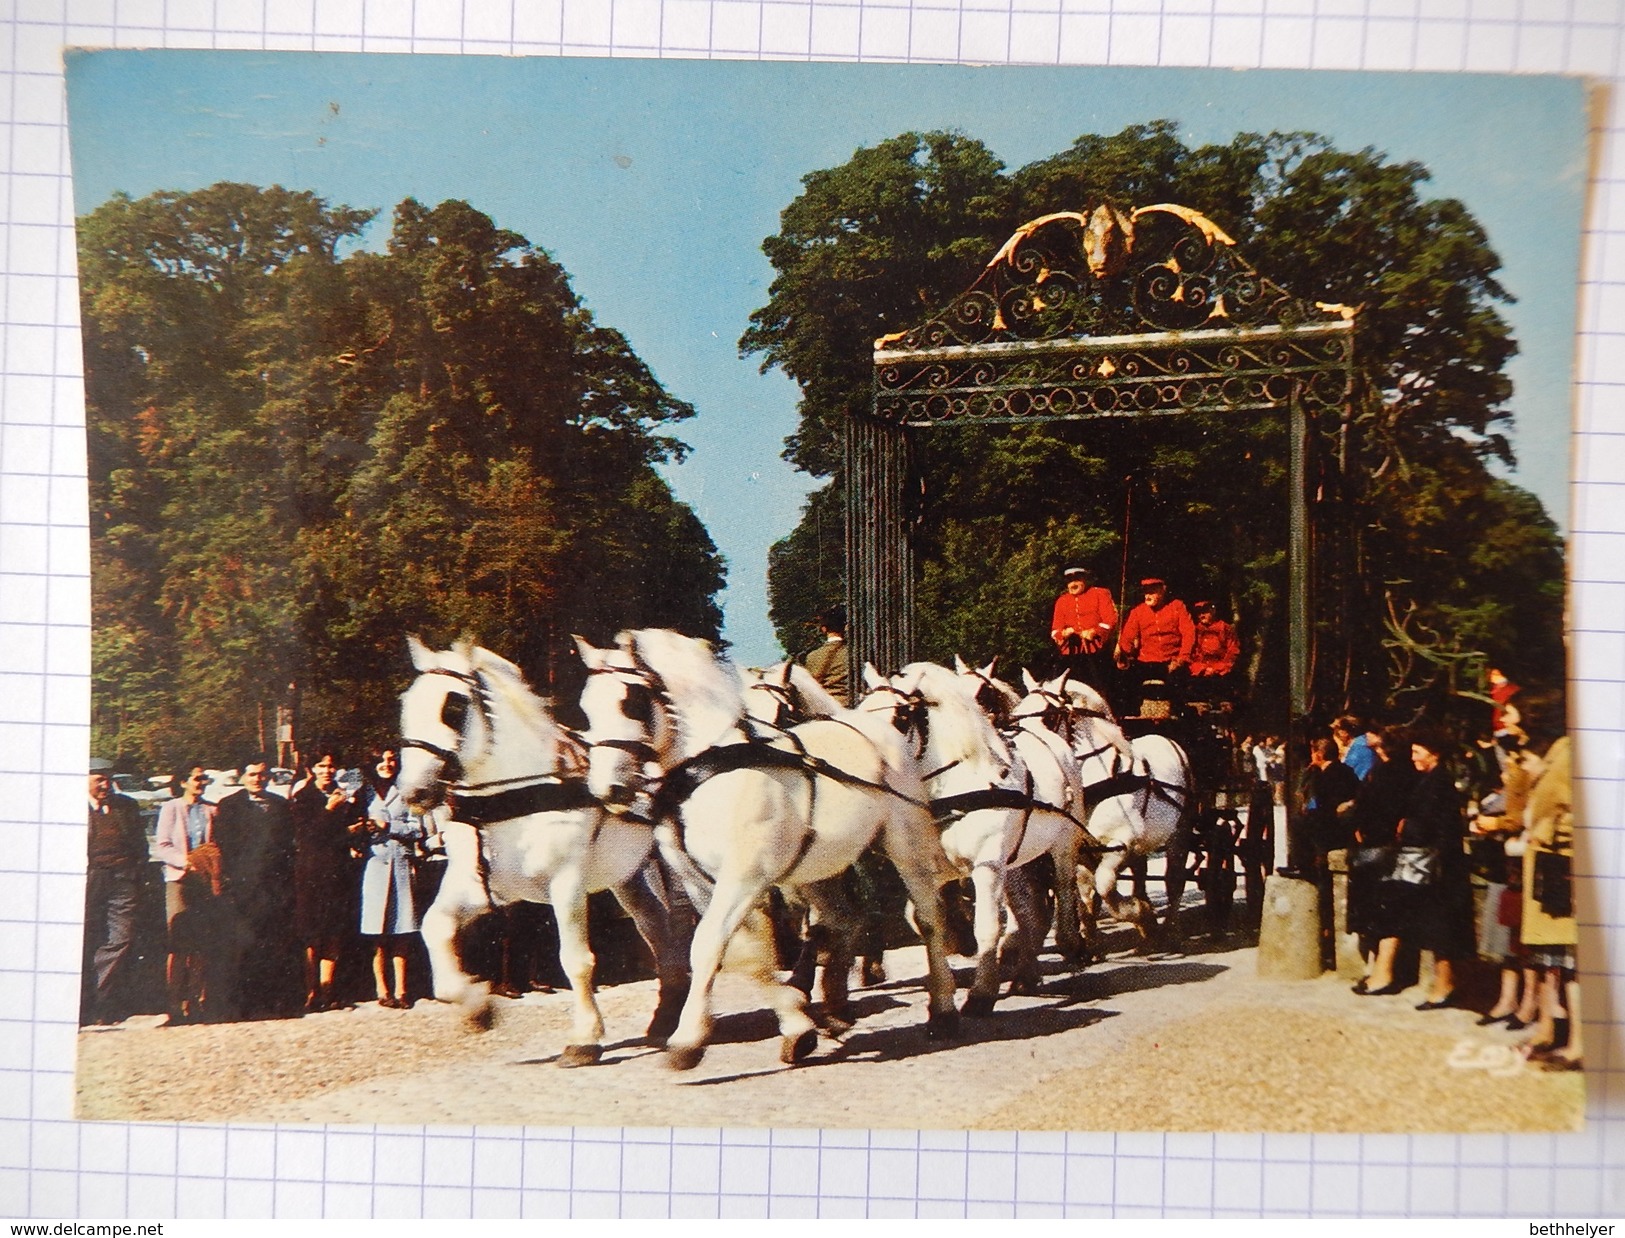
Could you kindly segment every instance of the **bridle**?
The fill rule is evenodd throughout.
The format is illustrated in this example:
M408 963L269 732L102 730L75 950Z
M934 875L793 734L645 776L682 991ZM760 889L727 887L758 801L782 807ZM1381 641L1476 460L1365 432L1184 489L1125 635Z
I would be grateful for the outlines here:
M472 702L488 735L493 733L488 693L481 677L476 672L466 672L444 667L433 667L423 673L427 675L442 675L455 679L469 688L468 697L448 695L442 705L441 721L460 736L466 745L467 707ZM458 752L426 740L405 736L399 744L402 749L418 749L429 753L441 762L440 782L455 790L466 790L461 781L464 776L463 764ZM453 709L453 699L462 699L461 709Z
M916 745L914 759L922 758L929 742L929 708L922 693L917 688L906 691L889 682L881 682L871 690L875 693L890 693L896 700L892 707L892 726L905 738L912 736Z
M628 691L622 702L622 713L627 719L643 726L647 739L616 738L594 739L582 734L575 737L585 749L603 748L624 752L647 763L660 764L660 754L654 745L653 709L656 701L669 710L670 703L652 675L639 667L600 666L588 668L588 675L615 675Z
M414 748L427 752L441 761L439 782L452 792L464 795L487 793L539 782L566 783L580 779L585 762L581 740L566 728L559 726L561 742L558 746L558 763L553 770L476 783L465 782L466 772L459 752L417 737L405 737L400 742L400 749ZM433 667L422 674L448 676L469 688L468 697L450 693L442 704L441 721L459 735L462 747L466 747L470 737L468 733L469 705L473 706L488 741L496 734L489 691L483 675L477 671L463 671L447 667Z

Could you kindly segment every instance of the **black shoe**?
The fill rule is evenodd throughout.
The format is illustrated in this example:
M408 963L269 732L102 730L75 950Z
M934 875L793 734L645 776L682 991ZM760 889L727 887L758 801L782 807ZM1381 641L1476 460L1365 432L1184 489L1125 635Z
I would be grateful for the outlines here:
M1476 1025L1480 1027L1486 1027L1504 1023L1510 1026L1521 1026L1514 1013L1510 1012L1505 1014L1496 1016L1487 1013L1476 1020Z
M1366 978L1362 978L1353 986L1351 991L1358 995L1367 995L1368 991L1368 984Z
M1427 1000L1414 1007L1419 1011L1428 1011L1454 1007L1456 1004L1454 992L1439 1000Z
M1393 982L1385 986L1375 989L1367 988L1362 995L1377 996L1396 995L1402 993L1407 986L1398 982Z

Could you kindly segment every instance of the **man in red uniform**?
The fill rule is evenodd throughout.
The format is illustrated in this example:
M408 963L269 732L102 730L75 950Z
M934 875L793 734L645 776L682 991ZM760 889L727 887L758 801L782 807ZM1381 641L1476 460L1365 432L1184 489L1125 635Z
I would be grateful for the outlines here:
M1075 679L1079 679L1103 692L1108 688L1106 650L1117 621L1117 613L1109 592L1102 587L1091 585L1088 568L1070 567L1064 571L1065 592L1055 600L1050 636L1057 649L1059 663Z
M1119 668L1128 671L1134 682L1142 684L1149 679L1156 679L1168 684L1170 699L1181 699L1187 678L1195 639L1195 630L1189 612L1181 601L1169 597L1166 584L1161 578L1149 577L1140 581L1144 601L1129 612L1120 633L1116 661Z
M1232 679L1232 672L1240 652L1239 641L1232 625L1218 618L1213 602L1204 600L1194 603L1194 641L1190 665L1193 692L1205 698L1217 700L1227 699Z

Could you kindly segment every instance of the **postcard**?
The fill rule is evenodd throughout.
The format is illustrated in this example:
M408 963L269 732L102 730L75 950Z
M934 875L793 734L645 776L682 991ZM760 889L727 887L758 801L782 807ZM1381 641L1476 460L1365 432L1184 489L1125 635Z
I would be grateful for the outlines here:
M1539 1131L1576 1129L1585 1109L1563 614L1576 294L1589 161L1586 83L1561 77L84 50L67 57L89 444L94 657L78 1115L112 1120L1171 1131Z

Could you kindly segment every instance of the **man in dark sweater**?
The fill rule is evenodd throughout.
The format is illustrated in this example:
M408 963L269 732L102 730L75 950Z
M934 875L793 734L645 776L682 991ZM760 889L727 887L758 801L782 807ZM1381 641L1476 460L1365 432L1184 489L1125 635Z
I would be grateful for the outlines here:
M221 952L230 960L226 982L233 991L226 993L228 1017L273 1017L297 1012L302 1006L302 962L293 932L295 838L289 802L267 790L269 763L263 755L245 761L240 778L245 789L220 801L213 834L221 854L222 895L229 910L231 939Z
M129 960L141 888L142 866L148 858L147 842L137 803L131 798L113 793L111 777L105 769L94 769L88 774L89 828L80 1023L105 1025L118 1022L127 1014L123 983Z

